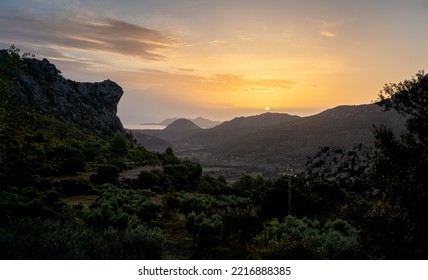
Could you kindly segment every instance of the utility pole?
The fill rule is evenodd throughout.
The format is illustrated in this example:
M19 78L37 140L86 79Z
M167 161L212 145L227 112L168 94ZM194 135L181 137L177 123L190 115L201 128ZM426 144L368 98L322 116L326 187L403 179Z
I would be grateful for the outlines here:
M283 176L288 176L288 215L291 215L292 211L292 190L291 179L294 169L288 168L286 168L284 174L283 172Z
M288 210L288 215L292 216L291 215L292 205L292 198L291 194L292 196L291 183L291 176L289 173L288 178L288 207L289 205Z

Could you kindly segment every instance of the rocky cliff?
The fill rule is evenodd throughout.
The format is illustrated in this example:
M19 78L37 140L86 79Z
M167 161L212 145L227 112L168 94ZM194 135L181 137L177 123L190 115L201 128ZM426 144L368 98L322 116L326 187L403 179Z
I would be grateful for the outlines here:
M122 88L114 82L109 80L93 83L85 83L77 82L64 78L58 69L46 59L40 60L32 58L26 60L27 64L25 71L20 71L17 75L17 79L20 85L17 93L11 101L19 105L27 106L29 110L36 110L41 113L54 114L59 117L82 126L101 136L124 130L120 120L117 116L117 106L123 93Z

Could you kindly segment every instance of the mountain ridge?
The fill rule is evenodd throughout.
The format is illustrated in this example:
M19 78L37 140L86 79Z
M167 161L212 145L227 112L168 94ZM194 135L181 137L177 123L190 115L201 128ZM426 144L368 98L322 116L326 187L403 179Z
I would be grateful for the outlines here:
M361 144L373 145L373 126L385 125L397 132L404 130L404 117L392 111L385 112L375 104L363 104L361 105L341 105L310 116L302 117L281 113L267 113L246 117L238 117L210 129L199 130L173 135L151 131L144 131L169 142L185 156L190 154L194 157L198 158L198 153L211 154L214 158L226 161L232 157L236 162L239 158L242 164L250 162L256 164L276 164L293 166L300 169L304 166L306 158L313 155L320 146L336 146L348 148Z

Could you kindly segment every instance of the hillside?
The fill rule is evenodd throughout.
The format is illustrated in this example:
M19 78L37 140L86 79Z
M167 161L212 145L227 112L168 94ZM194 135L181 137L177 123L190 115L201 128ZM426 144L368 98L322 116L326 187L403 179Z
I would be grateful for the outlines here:
M170 143L164 140L157 137L146 134L140 130L130 130L134 138L140 144L146 149L150 151L159 152L164 152L167 148L172 146Z
M19 49L13 48L8 50L0 50L1 116L2 120L0 145L1 151L1 177L7 181L16 181L29 180L33 175L42 176L49 176L85 170L85 164L103 153L103 148L108 146L115 135L125 135L120 119L116 116L117 106L123 93L122 87L109 80L93 83L81 83L64 78L58 69L46 59L40 60L19 55Z
M46 59L40 60L31 58L25 60L24 68L15 73L15 78L19 86L17 91L9 100L13 106L21 106L32 111L52 115L77 124L88 130L101 136L124 130L117 114L117 106L123 93L122 87L109 80L93 83L81 83L66 79L62 76L57 68ZM5 51L3 50L1 55L6 56Z

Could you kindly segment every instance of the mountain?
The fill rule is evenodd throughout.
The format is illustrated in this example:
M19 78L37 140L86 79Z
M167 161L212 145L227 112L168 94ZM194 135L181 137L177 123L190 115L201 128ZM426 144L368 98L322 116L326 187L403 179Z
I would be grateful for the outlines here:
M359 144L372 145L374 140L373 133L373 126L385 125L392 128L397 132L403 130L404 126L404 118L395 112L384 112L381 108L373 104L371 105L349 106L341 106L328 110L316 115L302 118L284 125L277 125L260 129L251 133L229 139L226 138L221 144L215 147L215 153L225 156L235 156L247 158L249 154L253 158L266 163L280 163L301 168L305 163L307 157L313 155L320 147L327 146L336 146L345 148L349 148Z
M198 127L203 128L205 129L214 127L222 123L219 121L214 121L201 117L197 117L199 118L192 119L188 119L198 126ZM167 126L179 119L180 118L168 118L163 121L159 123L147 123L147 125L158 125Z
M199 147L203 146L208 147L214 147L219 146L220 143L224 143L233 139L238 139L242 136L251 134L260 130L261 129L278 125L284 125L299 120L301 117L291 115L282 113L264 113L256 116L240 117L235 118L229 121L224 122L217 126L211 129L206 129L197 133L193 133L181 139L181 143L188 146L195 145Z
M132 130L137 131L141 134L147 135L161 139L172 144L171 146L175 146L175 142L183 138L190 136L199 132L203 130L198 126L191 121L187 119L182 118L176 120L170 124L162 130L154 129ZM139 143L142 144L144 143Z
M214 121L201 117L197 117L199 118L191 119L190 119L191 121L201 128L207 129L208 128L212 128L222 123L219 121Z
M156 136L170 142L175 148L180 151L180 155L207 160L206 164L222 163L249 164L269 168L273 166L287 166L295 168L303 168L307 158L316 153L320 146L335 146L347 149L360 144L373 145L373 126L385 125L397 132L404 130L405 118L392 111L384 112L381 107L374 104L369 105L339 106L308 117L301 117L275 113L267 113L255 116L235 118L210 129L190 130L186 133L171 135L159 132Z
M182 118L176 120L167 126L164 130L166 132L182 132L190 130L200 129L201 128L191 121L187 119Z
M218 125L215 129L219 131L225 129L234 129L249 128L253 129L288 123L296 120L302 117L281 113L274 113L268 112L256 116L240 117L235 118L230 121L223 122L222 124Z

